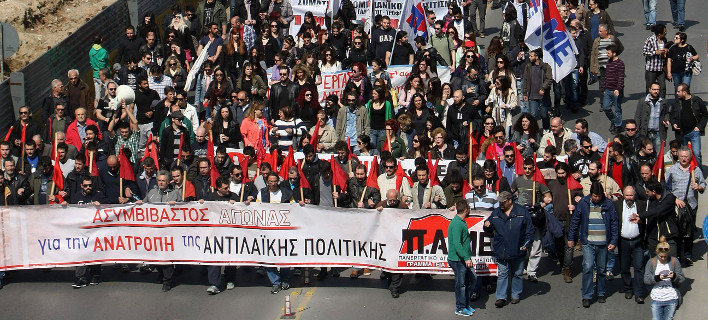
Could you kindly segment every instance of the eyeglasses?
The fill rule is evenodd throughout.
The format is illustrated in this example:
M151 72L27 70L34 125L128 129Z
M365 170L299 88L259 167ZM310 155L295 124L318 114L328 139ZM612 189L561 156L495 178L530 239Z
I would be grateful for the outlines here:
M231 97L232 99L236 99L238 97L236 95L232 95Z
M504 157L507 158L513 158L514 156L514 154L507 154L509 155L505 154Z
M286 73L280 73L280 76L286 76L287 78L288 74Z
M149 61L153 59L150 57L147 57L144 59Z
M484 123L484 125L494 126L492 125L494 125L493 121L492 123Z
M390 166L386 165L387 166L383 166L387 169L394 169L398 166L394 165Z
M413 139L412 141L417 143L420 141L418 139Z
M493 137L497 140L501 140L504 139L504 136L502 135L500 136L495 136Z
M530 171L535 169L532 167L524 167L523 170L526 171Z
M443 28L439 27L435 27L434 30L440 30Z
M312 94L305 94L305 97L312 97Z
M20 111L19 114L27 114L30 112L24 111Z
M82 184L82 187L92 187L92 184Z
M115 91L117 89L115 88L107 88L107 90L111 91Z
M582 145L583 150L584 149L588 149L592 147L592 145Z
M214 75L217 77L221 77L224 75L222 74L218 73Z
M237 98L238 103L239 102L243 102L247 100L244 98L243 99Z
M505 61L500 61L502 60L495 62L498 64L503 64L504 62Z
M638 129L636 128L625 128L626 131L635 131Z
M473 58L473 55L466 55L465 58Z
M274 28L279 27L276 25L272 25L269 27Z
M325 56L332 56L332 54L328 53L326 53Z
M357 141L358 146L359 145L362 145L364 143L361 141Z
M360 41L355 41L354 44L357 45L358 44L362 44L362 42Z
M78 79L78 77L69 77L69 80L74 80Z
M182 98L176 98L176 101L183 101L186 99Z

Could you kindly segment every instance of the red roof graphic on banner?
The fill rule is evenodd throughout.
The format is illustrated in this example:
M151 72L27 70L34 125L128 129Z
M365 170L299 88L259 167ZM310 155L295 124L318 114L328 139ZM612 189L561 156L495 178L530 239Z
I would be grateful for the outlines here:
M411 218L408 229L423 230L427 231L423 237L423 248L433 244L435 237L436 230L441 230L445 238L447 237L448 226L451 220L440 214L432 214L417 218ZM468 229L484 220L484 216L473 215L466 218ZM407 254L406 249L410 247L415 253L419 249L417 241L413 243L409 244L404 240L399 252L402 254Z

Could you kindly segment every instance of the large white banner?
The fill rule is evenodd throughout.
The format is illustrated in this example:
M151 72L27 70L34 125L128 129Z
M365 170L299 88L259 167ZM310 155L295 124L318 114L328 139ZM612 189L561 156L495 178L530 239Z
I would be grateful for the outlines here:
M451 273L447 260L447 229L454 212L446 210L420 210L386 209L382 211L359 209L344 209L292 204L235 203L213 202L201 204L195 202L173 205L143 205L23 206L0 208L2 252L0 256L0 270L44 268L104 263L197 264L218 265L251 265L293 267L364 267L399 272ZM482 232L482 225L489 213L475 211L467 218L476 272L481 275L495 275L497 270L496 260L492 256L490 234Z
M342 95L350 76L351 70L343 70L336 72L322 72L322 83L318 87L318 92L321 105L324 105L328 95L334 94L340 97ZM389 73L392 85L392 87L400 92L403 89L406 79L411 75L412 65L395 65L393 66L389 66L386 71ZM449 67L438 66L437 71L438 77L442 83L450 82L451 75ZM268 69L268 78L271 78L271 69ZM373 70L369 67L367 70L367 74Z

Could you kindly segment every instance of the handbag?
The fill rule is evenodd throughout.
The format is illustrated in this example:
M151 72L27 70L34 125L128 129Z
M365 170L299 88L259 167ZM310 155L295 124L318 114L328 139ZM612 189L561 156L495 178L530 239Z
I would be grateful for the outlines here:
M702 70L702 65L700 61L692 61L692 63L691 70L693 75L696 76L700 75Z
M695 213L686 202L688 193L690 190L691 181L690 178L686 188L685 196L683 200L686 205L682 208L676 207L676 221L679 229L680 237L692 237L694 231L695 225L696 214Z

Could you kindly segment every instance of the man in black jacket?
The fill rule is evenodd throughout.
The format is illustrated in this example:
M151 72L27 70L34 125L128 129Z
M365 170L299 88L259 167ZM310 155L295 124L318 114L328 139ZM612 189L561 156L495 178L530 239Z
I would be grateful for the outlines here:
M103 202L105 202L105 195L103 192L99 191L94 188L94 182L90 176L84 176L81 180L81 190L79 193L75 194L70 203L75 204L92 204L96 206L100 205ZM101 273L101 264L95 264L89 266L85 265L76 267L75 274L76 280L72 287L76 289L84 287L88 284L94 286L99 284ZM61 205L68 205L67 201L63 201ZM86 281L90 277L90 282Z
M672 193L665 191L663 185L659 182L653 181L646 184L646 191L649 198L648 210L637 213L631 221L638 224L641 220L646 221L646 232L648 240L648 247L649 251L652 256L656 255L655 250L660 238L665 237L670 246L670 255L677 258L678 246L676 241L679 237L678 223L676 223L675 206L676 197Z
M376 57L385 57L386 51L391 51L395 37L397 31L390 26L390 17L385 16L380 19L380 28L376 29L372 32L371 37L370 56L371 60Z
M304 160L304 164L301 164L301 169L305 177L309 183L313 194L319 194L320 180L320 176L325 167L329 167L329 162L320 160L311 144L308 144L303 147L303 152L305 156ZM313 204L318 205L320 204L318 196L313 199Z
M137 57L139 54L139 48L145 44L145 40L137 35L135 29L132 25L128 25L125 30L125 36L119 39L118 55L115 62L120 63L127 62L128 58L133 57Z
M670 109L670 122L678 140L683 140L683 146L690 142L692 143L693 151L699 164L702 164L701 147L700 141L701 137L705 135L705 128L708 121L708 111L706 107L706 103L699 97L691 93L688 85L683 83L678 86L676 93L676 97ZM684 113L692 112L693 117L689 116L682 116Z
M646 211L647 201L635 201L635 191L633 186L627 185L623 190L624 199L614 202L618 218L618 225L619 235L618 244L620 263L620 271L622 279L625 298L630 299L635 295L635 301L640 304L644 303L645 288L643 283L644 267L644 254L645 250L644 243L644 220L637 223L632 222L635 213L642 213ZM630 267L634 268L634 277L630 272Z
M588 76L590 64L590 53L592 50L592 39L590 33L584 29L579 19L573 19L570 24L570 32L574 39L578 53L576 60L577 61L578 79L577 102L582 106L587 103L588 83ZM573 33L573 29L575 29L576 33Z
M278 67L280 78L280 82L273 84L270 89L270 97L266 104L266 108L270 111L263 113L268 117L273 125L278 118L278 112L282 106L294 106L299 92L299 85L289 80L289 67L285 65Z

